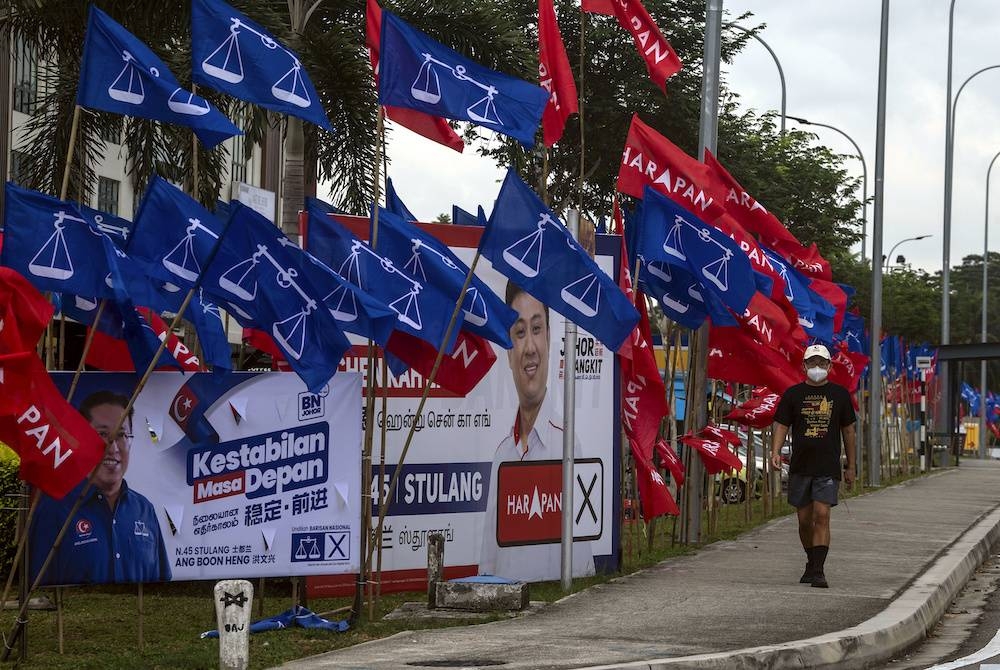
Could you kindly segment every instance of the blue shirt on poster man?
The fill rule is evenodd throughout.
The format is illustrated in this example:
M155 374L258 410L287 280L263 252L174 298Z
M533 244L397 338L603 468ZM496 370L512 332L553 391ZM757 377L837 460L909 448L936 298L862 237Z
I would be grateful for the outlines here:
M74 516L55 556L42 579L44 584L83 584L170 581L170 566L154 507L147 498L128 487L123 477L128 467L133 438L131 412L116 433L111 433L121 422L129 398L109 391L98 391L87 397L78 408L108 445L103 459L96 467L84 501ZM34 581L69 513L86 485L84 481L59 502L42 494L30 532L30 573Z

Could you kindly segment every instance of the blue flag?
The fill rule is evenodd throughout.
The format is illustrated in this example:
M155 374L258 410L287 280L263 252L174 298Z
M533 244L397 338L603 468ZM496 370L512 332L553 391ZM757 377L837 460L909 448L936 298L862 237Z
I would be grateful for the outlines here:
M489 221L480 241L480 251L492 264L495 269L543 303L585 329L613 351L617 351L639 320L638 312L613 279L599 267L541 200L512 170L508 171Z
M642 216L636 220L640 228L636 235L637 252L648 260L654 260L682 266L695 275L704 289L717 297L734 313L743 314L757 289L750 261L737 243L721 231L702 221L668 198L647 186L644 190Z
M473 123L517 139L527 149L534 145L536 132L550 95L540 86L486 68L416 30L388 11L383 10L379 67L379 104L415 109L434 116Z
M92 227L107 235L118 248L125 250L127 246L133 227L132 222L124 218L101 211L82 204L76 203L77 208Z
M221 0L192 0L192 45L193 81L263 107L308 121L329 132L333 131L317 92L296 54L274 38L269 32Z
M326 203L310 198L306 200L309 217L307 247L312 254L346 280L394 310L398 316L397 328L427 342L436 348L441 346L448 324L447 316L454 310L454 303L433 285L425 284L372 249L340 224L329 217ZM454 327L444 350L447 354L452 351L459 329ZM340 300L343 291L328 297L328 300Z
M640 256L640 268L637 286L644 293L655 298L668 318L693 330L701 326L708 316L708 311L697 280L693 275L682 268L659 262L645 262Z
M142 266L150 275L184 288L192 288L224 231L225 225L199 203L159 176L153 175L137 211L132 240L128 250L130 257Z
M386 209L391 212L407 221L417 222L417 218L413 215L399 197L390 178L386 178Z
M273 224L252 209L239 203L233 203L231 220L217 254L205 272L204 290L230 311L243 326L263 329L270 334L292 367L312 393L319 392L334 375L343 355L350 347L350 343L328 310L324 308L321 290L310 282L299 259L285 248L295 244L285 238L284 242L275 240Z
M7 181L4 223L4 241L0 263L17 271L40 290L102 298L125 298L127 293L118 265L126 255L117 248L108 236L91 227L83 215L71 204L41 193L18 187Z
M442 291L453 304L458 298L470 268L454 254L445 244L394 214L381 209L380 215L377 251L426 285L433 285ZM461 327L509 350L513 345L510 336L510 329L518 319L518 314L490 289L480 278L473 276L463 302L464 321Z
M164 63L143 43L95 6L91 4L89 14L77 98L79 106L130 116L158 120L191 128L206 148L211 148L228 138L242 133L233 123L204 99L182 88Z
M467 211L456 205L452 205L452 223L456 225L469 226L475 226L482 225L480 221L480 217Z

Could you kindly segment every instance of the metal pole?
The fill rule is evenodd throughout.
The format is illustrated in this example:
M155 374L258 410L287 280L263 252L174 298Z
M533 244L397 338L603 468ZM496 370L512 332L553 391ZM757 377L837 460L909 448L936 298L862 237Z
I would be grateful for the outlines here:
M573 506L575 419L575 371L577 336L577 325L567 318L565 324L564 357L564 413L562 487L561 577L561 584L563 592L568 592L572 589L573 573L573 532L574 510ZM576 210L569 210L567 220L568 228L574 239L578 238L580 212Z
M886 271L891 267L891 261L892 255L896 249L902 244L909 241L919 241L933 236L928 234L909 238L906 238L896 243L885 257L885 261L883 264Z
M994 164L1000 156L1000 151L991 160L988 168L986 180L985 212L984 223L984 241L982 291L982 300L981 341L984 345L987 341L988 309L987 291L988 287L988 259L989 255L988 240L990 177ZM984 358L980 363L980 376L981 380L980 389L981 394L979 424L979 455L981 459L985 459L987 442L986 433L986 413L987 363Z
M882 319L882 273L881 258L883 235L885 144L886 90L888 48L889 0L882 0L877 108L876 143L874 185L872 273L871 348L871 385L869 419L869 473L871 486L880 486L881 446L881 425L880 414L882 398L881 377L880 342Z
M945 142L943 212L943 238L942 284L941 345L950 344L950 259L952 180L953 138L952 93L953 47L953 33L955 0L951 0L949 10L947 52L946 97ZM940 386L942 395L939 407L950 408L950 390L948 366L941 366ZM940 412L937 421L940 432L947 425L947 434L952 435L953 423L951 417L946 417L944 412Z
M760 37L746 28L734 23L727 22L722 25L727 27L734 28L743 32L763 45L769 53L776 64L779 76L781 88L781 109L780 107L781 119L780 133L783 138L786 131L786 107L787 95L786 82L781 64L773 49Z
M804 125L821 127L829 129L838 133L848 140L853 146L862 165L863 177L863 213L862 232L861 251L862 261L865 261L865 254L867 235L868 207L868 175L866 162L863 153L855 140L843 130L834 126L828 124L813 122L800 117L790 116L789 118Z
M717 148L719 88L723 0L706 0L706 15L705 42L703 58L703 78L699 135L699 159L704 160L705 149L715 152ZM708 347L708 325L704 324L693 335L696 340L695 357L692 368L693 375L687 390L688 405L686 427L690 430L699 429L707 423L706 398L706 378ZM687 496L686 519L682 540L687 544L701 542L701 520L703 468L700 459L692 458Z

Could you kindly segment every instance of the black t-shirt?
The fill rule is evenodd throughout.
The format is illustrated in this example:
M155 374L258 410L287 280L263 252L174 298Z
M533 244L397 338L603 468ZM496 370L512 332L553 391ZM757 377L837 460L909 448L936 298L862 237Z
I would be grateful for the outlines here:
M792 441L792 453L789 472L811 476L828 476L841 479L841 428L855 423L856 419L849 393L843 386L829 382L821 386L812 386L803 382L788 389L779 401L774 417L774 421L790 427Z

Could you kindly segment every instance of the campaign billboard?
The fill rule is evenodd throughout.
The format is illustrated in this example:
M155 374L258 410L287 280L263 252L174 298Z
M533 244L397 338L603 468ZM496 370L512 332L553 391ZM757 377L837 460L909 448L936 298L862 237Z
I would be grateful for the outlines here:
M186 374L163 372L153 373L119 432L112 435L137 380L133 374L85 372L82 376L72 401L110 445L43 581L50 584L168 581L322 574L355 573L359 570L360 516L361 376L347 372L336 375L320 393L309 393L297 375L281 373ZM42 496L31 531L30 557L34 576L82 489L82 485L59 502ZM71 373L52 375L62 390L69 389Z
M371 486L373 524L377 523L379 492L390 501L383 528L381 562L383 591L425 588L428 536L437 531L445 537L445 577L487 574L532 581L559 579L560 565L565 354L564 347L565 318L536 302L508 294L507 280L480 257L475 273L524 317L512 328L513 350L492 345L496 360L481 381L464 398L433 384L421 414L416 414L426 380L413 369L382 384L375 405L375 445ZM619 386L615 354L580 328L576 347L574 535L574 572L577 576L618 569L620 423ZM471 264L481 230L459 226L421 226L439 236L464 263ZM620 242L617 237L598 236L596 263L613 278L618 276ZM315 596L345 594L354 587L341 577L310 577L309 592ZM356 345L343 360L340 371L368 374L367 347ZM411 425L417 426L394 489L388 488ZM477 364L472 353L457 347L451 357L468 368ZM526 395L541 400L532 416L518 418ZM359 238L367 233L367 221L347 217L343 219ZM528 426L528 435L518 434L517 426ZM379 445L385 435L384 466ZM534 321L528 312L540 309Z

